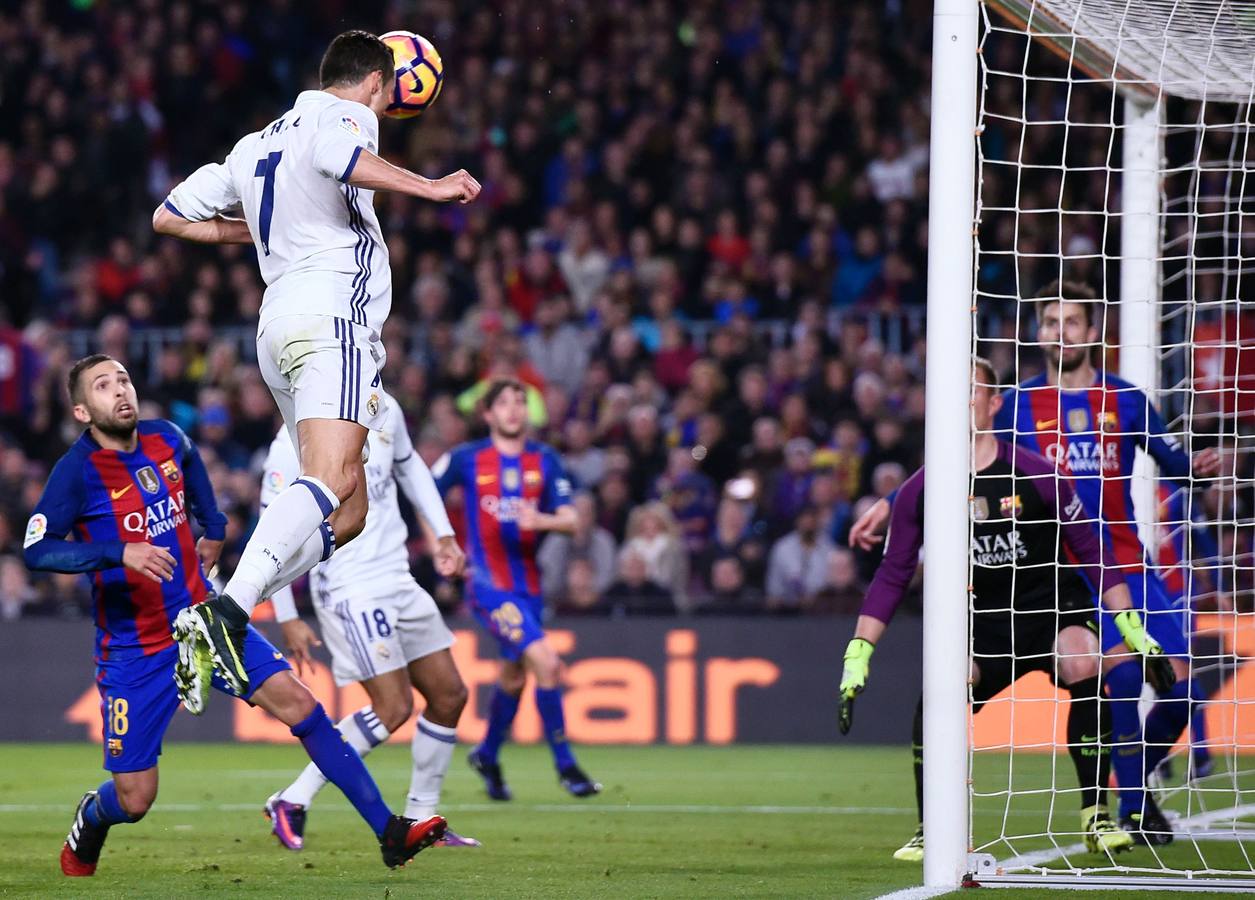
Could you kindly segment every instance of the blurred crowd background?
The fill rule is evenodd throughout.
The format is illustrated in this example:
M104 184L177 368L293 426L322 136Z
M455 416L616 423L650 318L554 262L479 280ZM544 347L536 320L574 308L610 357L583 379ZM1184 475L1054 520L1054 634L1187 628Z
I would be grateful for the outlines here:
M475 401L488 378L509 374L527 383L535 435L557 447L578 488L579 535L547 538L541 551L545 594L561 613L605 614L854 613L878 557L847 549L848 525L922 461L930 5L927 0L747 2L504 0L497 3L255 0L251 2L23 0L0 9L0 580L0 617L83 614L88 605L81 577L33 578L20 563L21 531L52 463L79 434L65 407L64 372L75 357L99 349L127 362L147 415L172 418L198 442L231 525L223 567L228 572L255 518L261 460L279 422L253 360L254 327L263 292L251 248L203 248L153 236L149 216L173 184L285 110L300 90L316 86L316 66L328 38L347 27L414 29L433 40L446 62L442 97L419 121L381 124L382 153L431 177L465 166L485 185L476 205L447 207L380 194L375 202L389 246L394 288L385 377L427 462L479 432ZM457 612L460 587L437 583L415 530L412 565L448 612ZM1015 277L994 270L997 294ZM1013 132L986 137L1014 147Z

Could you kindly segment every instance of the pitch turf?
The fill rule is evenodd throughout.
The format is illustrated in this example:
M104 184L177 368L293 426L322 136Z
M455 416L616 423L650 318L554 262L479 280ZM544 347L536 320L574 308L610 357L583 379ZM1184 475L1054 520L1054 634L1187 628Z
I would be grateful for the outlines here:
M606 786L602 797L580 802L561 793L542 747L509 747L502 759L517 799L511 804L489 804L459 750L445 788L446 812L454 829L484 841L483 849L431 849L400 871L384 870L374 840L337 791L326 790L311 813L306 851L291 854L277 846L259 809L267 796L288 781L304 760L299 748L257 745L170 745L162 759L161 792L154 810L141 824L114 828L94 879L65 879L58 870L57 856L77 798L101 781L97 750L87 745L0 745L0 895L40 897L328 897L869 897L920 883L920 866L894 862L890 853L911 834L915 820L908 753L904 748L758 747L716 748L581 748L581 763ZM388 745L368 759L386 797L399 803L408 782L408 747ZM1049 756L1020 756L1015 763L1016 786L1048 784ZM1017 803L1009 822L1024 832L1033 830L1049 797L1034 794ZM1208 857L1247 868L1237 844L1206 846ZM981 758L978 785L1007 771L1005 758ZM985 801L978 812L978 832L997 836L997 820ZM1060 896L1042 891L1017 891L998 897ZM1149 865L1148 850L1121 859ZM1043 846L1029 839L1015 850Z

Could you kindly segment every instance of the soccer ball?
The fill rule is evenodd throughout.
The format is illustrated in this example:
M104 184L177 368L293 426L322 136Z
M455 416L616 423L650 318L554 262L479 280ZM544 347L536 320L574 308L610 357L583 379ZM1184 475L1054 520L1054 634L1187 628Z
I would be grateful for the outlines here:
M392 101L384 113L389 117L403 119L414 117L426 110L438 97L443 81L443 65L439 54L431 43L422 36L406 31L393 31L382 35L381 39L392 51L395 62L395 82Z

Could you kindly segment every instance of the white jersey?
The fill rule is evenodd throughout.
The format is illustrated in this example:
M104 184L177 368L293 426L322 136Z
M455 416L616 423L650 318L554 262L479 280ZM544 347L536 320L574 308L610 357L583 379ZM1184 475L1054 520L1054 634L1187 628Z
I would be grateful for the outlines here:
M402 413L392 398L385 394L383 398L382 430L373 430L368 433L369 459L365 466L369 505L363 532L311 571L311 591L317 603L324 604L330 595L348 588L358 594L365 585L373 592L385 593L396 591L403 584L413 585L406 543L408 530L398 508L396 468L415 454ZM287 428L281 428L271 445L265 462L260 501L263 507L300 476L300 465Z
M261 130L241 138L223 162L204 165L172 190L165 204L170 211L192 221L204 221L240 206L255 244L262 277L267 286L260 313L259 334L270 320L291 315L338 317L369 328L377 341L391 305L391 282L388 253L373 206L373 192L346 184L362 150L378 151L378 118L367 106L320 91L304 91L293 107Z

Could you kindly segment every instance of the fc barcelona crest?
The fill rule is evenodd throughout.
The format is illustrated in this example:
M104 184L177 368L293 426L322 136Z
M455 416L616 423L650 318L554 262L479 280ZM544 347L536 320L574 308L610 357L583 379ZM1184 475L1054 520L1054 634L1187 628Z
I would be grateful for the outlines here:
M520 480L519 471L514 468L505 468L502 474L502 483L505 489L509 491L514 491L518 489L520 484Z
M172 483L176 483L180 481L181 475L176 463L172 459L164 461L161 465L161 470L167 480Z
M151 494L156 494L160 489L160 483L152 466L145 466L136 472L136 479L144 491Z
M1001 498L1000 503L1000 511L1003 518L1017 518L1022 512L1022 500L1020 495L1016 494L1011 496Z
M1067 421L1069 430L1074 433L1090 431L1090 421L1088 413L1085 409L1076 408L1068 411Z
M974 522L983 522L989 519L989 506L987 498L978 496L971 499L970 503L971 515Z

